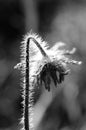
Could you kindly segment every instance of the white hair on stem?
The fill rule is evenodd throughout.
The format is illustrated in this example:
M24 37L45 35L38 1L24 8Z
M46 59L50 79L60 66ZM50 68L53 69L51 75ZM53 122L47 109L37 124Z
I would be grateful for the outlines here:
M64 76L68 74L69 72L69 70L67 68L67 64L71 64L69 63L76 64L81 64L81 62L73 60L67 57L75 52L75 48L70 51L66 50L63 50L59 49L60 47L66 45L62 42L59 42L55 44L52 48L49 48L49 45L44 41L39 36L35 34L31 32L24 36L24 39L22 43L21 41L21 47L20 45L21 52L20 63L19 63L13 68L17 68L21 69L22 79L21 78L22 82L21 84L23 91L22 90L23 104L23 114L20 123L23 124L22 130L32 130L34 129L33 120L33 105L34 99L33 95L34 93L34 89L35 85L38 85L38 87L40 83L44 82L45 86L45 90L46 88L49 92L50 91L50 87L51 79L52 78L55 85L56 86L64 80ZM59 73L59 77L57 77L56 72L57 70ZM29 98L29 102L28 100Z

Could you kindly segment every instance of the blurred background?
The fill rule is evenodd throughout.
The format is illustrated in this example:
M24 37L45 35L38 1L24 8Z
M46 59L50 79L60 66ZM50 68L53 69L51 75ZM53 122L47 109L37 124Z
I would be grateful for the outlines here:
M34 97L35 98L34 105L34 118L33 116L34 122L35 130L86 130L86 85L85 87L86 81L86 41L86 0L0 0L0 130L20 130L19 119L21 118L22 110L22 104L21 106L22 98L20 92L21 88L20 83L20 73L18 70L14 70L14 66L20 61L20 44L22 40L24 35L32 29L35 32L41 35L42 38L47 41L52 47L56 43L60 41L64 42L67 44L66 48L69 49L76 47L77 49L76 53L73 55L73 59L80 60L84 63L80 66L71 66L71 74L65 77L65 81L56 89L52 83L51 87L52 91L48 93L43 87L39 88L35 88L35 92Z

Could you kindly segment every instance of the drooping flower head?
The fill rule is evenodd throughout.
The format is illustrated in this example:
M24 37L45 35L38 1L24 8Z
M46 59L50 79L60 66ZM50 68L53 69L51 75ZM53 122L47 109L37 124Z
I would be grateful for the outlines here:
M53 81L55 86L56 86L57 88L58 84L62 83L63 80L64 82L64 76L68 74L70 70L69 69L68 64L81 64L81 62L80 61L72 60L70 56L71 55L75 52L76 49L74 48L70 51L62 49L59 48L66 45L66 44L62 42L60 42L56 43L53 47L50 48L47 42L43 41L44 40L37 35L31 32L24 37L24 41L21 44L21 62L14 67L17 68L21 68L21 71L24 77L23 80L23 87L24 93L23 93L24 99L26 102L27 95L24 94L28 94L24 92L28 91L27 87L28 89L29 87L29 103L29 108L32 108L33 104L33 99L34 87L37 86L39 87L43 85L41 84L44 84L46 90L50 91L51 80L52 81ZM31 114L30 122L32 122L32 109L30 109L30 116ZM24 103L24 109L26 106L24 101ZM32 128L32 123L30 123L30 124ZM27 82L27 81L29 81L28 85ZM26 96L26 98L24 97Z
M49 92L50 90L51 79L52 80L53 80L55 86L56 86L62 82L63 80L64 82L64 76L68 74L70 70L68 68L68 64L81 64L81 62L80 61L72 60L70 56L71 55L77 50L74 47L71 51L65 50L61 50L60 47L62 47L66 45L65 43L61 42L56 43L53 47L50 48L48 43L44 41L42 41L44 40L37 35L32 33L31 33L27 35L25 39L27 42L27 40L30 36L31 39L29 49L29 67L30 77L29 77L31 85L33 83L35 84L33 85L41 86L43 82L45 87ZM58 72L58 77L57 75Z

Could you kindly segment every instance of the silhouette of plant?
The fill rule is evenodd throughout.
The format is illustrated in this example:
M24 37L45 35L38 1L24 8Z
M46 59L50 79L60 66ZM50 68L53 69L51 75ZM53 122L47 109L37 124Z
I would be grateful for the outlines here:
M23 77L22 80L22 85L23 91L22 95L24 99L23 104L24 108L23 109L23 116L21 120L21 122L23 125L23 126L22 130L28 130L34 129L33 122L33 98L34 90L35 86L42 86L43 83L44 85L46 90L50 91L51 78L57 88L58 84L62 83L66 74L67 76L70 71L68 68L68 64L81 64L81 61L72 60L69 56L73 54L74 53L76 49L74 48L70 51L66 50L62 50L59 48L66 45L62 42L59 42L54 45L54 46L50 48L48 44L44 41L37 35L31 32L24 37L24 41L21 44L21 61L13 68L17 68L20 69ZM58 72L58 76L57 74ZM29 107L29 111L28 109Z

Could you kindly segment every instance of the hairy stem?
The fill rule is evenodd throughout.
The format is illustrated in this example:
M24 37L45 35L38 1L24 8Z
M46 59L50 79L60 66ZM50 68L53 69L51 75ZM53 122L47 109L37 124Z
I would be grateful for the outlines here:
M36 45L37 46L44 57L48 57L48 56L39 43L32 37L28 38L27 45L29 41L30 40L28 39L32 39Z
M26 77L26 82L25 95L25 110L24 115L25 113L24 118L25 116L24 120L24 124L25 130L29 130L29 123L28 125L29 121L28 114L29 116L28 108L29 100L28 102L29 96L29 43L30 39L29 39L27 44L26 51L26 75L25 79Z
M36 45L39 49L43 56L48 57L44 50L43 49L40 45L33 37L29 37L27 41L26 48L26 73L25 71L26 75L25 73L26 82L25 93L25 102L24 115L24 124L25 130L29 130L29 117L28 119L29 115L29 110L28 112L29 104L29 86L30 88L29 83L29 45L31 38L33 40Z

